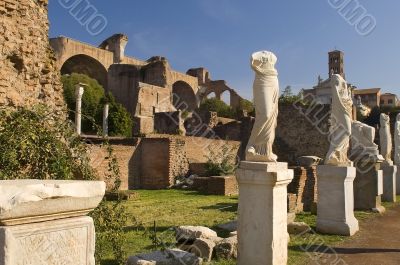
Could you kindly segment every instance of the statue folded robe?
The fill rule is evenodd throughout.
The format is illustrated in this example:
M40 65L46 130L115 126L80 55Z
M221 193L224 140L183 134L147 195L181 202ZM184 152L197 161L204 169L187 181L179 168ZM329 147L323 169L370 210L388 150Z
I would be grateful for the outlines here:
M393 144L392 139L392 137L390 127L390 118L387 114L382 113L380 117L380 137L381 153L385 160L389 165L393 165L392 154L393 149L392 144Z
M253 128L246 150L246 161L265 162L277 162L277 156L273 153L272 148L275 138L275 132L277 125L278 109L279 89L278 74L275 65L277 58L273 53L266 51L261 52L257 52L252 55L251 62L252 69L255 71L255 79L253 87L254 99L256 114L255 122Z
M332 95L332 109L330 123L331 121L330 134L330 148L325 160L325 165L342 166L351 166L352 162L348 158L348 152L350 145L350 138L352 131L352 108L353 104L350 91L348 89L346 81L339 75L334 75L331 77Z

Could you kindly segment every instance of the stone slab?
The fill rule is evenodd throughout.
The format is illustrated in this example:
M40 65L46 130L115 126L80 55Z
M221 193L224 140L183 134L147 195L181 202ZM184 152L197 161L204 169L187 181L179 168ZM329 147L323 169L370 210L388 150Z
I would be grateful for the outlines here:
M356 167L340 167L327 165L317 166L318 184L318 195L317 218L317 231L327 234L350 236L355 234L359 229L358 221L354 215L354 205L353 182L356 176Z
M387 164L383 164L382 166L383 174L383 190L382 201L387 202L396 202L396 186L397 170L397 166L395 166Z
M95 265L94 255L95 249L95 232L92 218L88 217L77 217L58 220L48 221L39 223L10 226L0 226L0 265L24 265L28 264L37 265Z
M278 265L287 263L287 250L288 244L287 221L287 186L293 178L293 170L289 170L286 163L266 163L248 162L246 161L241 163L236 172L239 186L239 207L238 230L238 265L261 264L265 264Z
M105 183L101 181L73 181L51 180L5 180L0 182L0 225L13 225L52 220L70 217L84 216L98 206L104 195L105 191Z
M399 195L400 195L400 167L398 166L397 166L396 181L396 194Z

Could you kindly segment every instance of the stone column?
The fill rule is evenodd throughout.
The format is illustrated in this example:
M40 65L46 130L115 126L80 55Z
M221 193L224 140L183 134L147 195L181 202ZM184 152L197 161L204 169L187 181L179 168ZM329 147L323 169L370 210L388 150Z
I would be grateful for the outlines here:
M353 183L356 176L356 167L343 167L327 165L317 166L318 186L317 226L317 231L328 234L350 236L355 234L359 229L358 221L354 215L354 206Z
M374 161L360 161L356 163L357 171L356 177L354 183L354 205L356 210L371 210L375 212L383 213L385 209L381 204L382 197L383 191L383 172L381 169L381 161L378 162Z
M392 165L392 163L386 161L382 164L383 176L383 191L382 200L385 202L396 202L396 186L397 170L397 166Z
M104 106L103 113L103 134L104 136L108 136L108 125L109 109L109 105L107 102Z
M239 206L238 229L238 265L280 265L287 264L287 250L288 244L287 221L287 186L293 178L293 170L288 169L287 163L261 162L251 162L245 161L240 163L240 166L236 173L239 186Z
M61 264L68 265L84 264L89 265L95 265L95 232L92 218L85 216L98 206L104 195L105 189L105 183L100 181L68 181L36 180L15 180L11 181L0 181L0 265L34 264L47 265Z
M82 105L82 98L84 91L82 84L78 84L76 87L75 93L76 99L75 121L76 131L76 133L80 135L81 133L81 119L82 109L81 111Z

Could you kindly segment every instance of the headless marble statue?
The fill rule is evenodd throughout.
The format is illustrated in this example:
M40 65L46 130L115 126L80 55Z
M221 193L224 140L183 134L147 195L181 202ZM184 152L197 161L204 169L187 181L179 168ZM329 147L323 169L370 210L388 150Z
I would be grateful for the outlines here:
M398 114L397 117L395 127L394 137L395 143L395 156L394 161L397 166L400 166L400 114Z
M348 158L348 152L350 145L350 137L352 130L352 110L353 104L351 94L344 79L339 75L336 74L331 77L332 100L332 104L330 136L330 148L326 157L325 162L326 165L341 166L352 166L352 162Z
M390 128L390 117L387 115L382 113L380 117L380 137L381 153L384 158L388 164L393 165L392 156L392 140Z
M379 160L383 160L383 157L379 153L379 149L378 145L374 143L376 134L376 131L374 127L370 126L358 121L353 121L352 124L351 148L351 157L364 158L369 157L367 158L373 159L377 161Z
M279 91L278 73L274 66L278 58L271 52L263 51L252 54L251 61L251 66L255 73L255 79L253 87L254 99L256 114L255 122L252 131L246 150L246 161L263 162L277 162L277 156L273 153L272 148L275 138L275 132L277 124Z

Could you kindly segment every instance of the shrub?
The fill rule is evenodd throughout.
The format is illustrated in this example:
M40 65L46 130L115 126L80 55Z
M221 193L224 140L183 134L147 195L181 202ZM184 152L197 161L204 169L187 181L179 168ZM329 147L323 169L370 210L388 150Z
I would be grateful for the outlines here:
M232 150L227 146L229 145L225 145L221 148L216 151L210 145L208 149L210 155L206 156L207 160L205 167L206 176L223 176L233 174L235 171L237 166L235 162L236 156L232 154Z
M250 101L245 99L241 99L240 102L240 104L239 111L243 110L247 112L249 114L253 113L255 109L255 107L253 103L253 102Z
M31 109L21 108L15 111L7 109L0 109L0 179L48 179L69 180L73 179L86 180L94 180L99 178L90 165L90 159L88 155L88 146L75 134L71 123L64 116L56 114L43 106L36 106ZM120 265L125 263L125 254L122 248L125 237L123 230L127 220L125 208L120 200L113 202L108 202L104 199L99 206L91 213L96 227L96 263L98 264L109 254L105 252L104 247L109 245L117 261ZM119 170L116 158L110 145L105 140L104 144L107 148L108 172L105 178L114 180L113 190L118 190L120 183Z
M108 94L107 97L110 105L108 122L109 134L111 136L120 136L131 137L132 135L133 121L130 114L126 110L121 104L116 102L114 97L110 94Z

